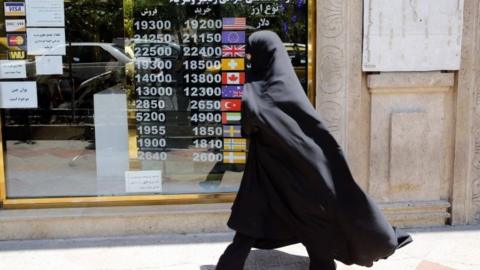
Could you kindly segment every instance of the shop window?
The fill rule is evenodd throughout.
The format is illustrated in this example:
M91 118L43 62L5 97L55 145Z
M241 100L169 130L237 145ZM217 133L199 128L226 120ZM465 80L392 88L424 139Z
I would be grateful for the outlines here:
M14 92L17 85L26 90L17 100L25 103L8 103L2 95L2 125L7 199L174 194L200 194L237 192L248 152L248 143L240 134L240 100L248 71L248 63L245 59L245 45L250 33L264 29L276 31L282 39L302 84L307 91L307 38L307 1L210 1L206 4L198 5L193 1L149 0L145 1L123 0L83 0L69 1L49 0L41 1L25 0L3 5L0 9L0 20L6 24L0 30L0 55L2 62L1 90ZM19 5L24 9L23 13L12 7ZM5 74L6 69L16 74ZM42 8L35 2L42 2Z

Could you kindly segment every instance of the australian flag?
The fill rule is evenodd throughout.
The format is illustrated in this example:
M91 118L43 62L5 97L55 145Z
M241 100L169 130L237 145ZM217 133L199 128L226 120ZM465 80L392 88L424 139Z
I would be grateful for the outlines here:
M222 97L225 98L241 98L244 90L244 86L243 85L241 86L223 86L222 89Z

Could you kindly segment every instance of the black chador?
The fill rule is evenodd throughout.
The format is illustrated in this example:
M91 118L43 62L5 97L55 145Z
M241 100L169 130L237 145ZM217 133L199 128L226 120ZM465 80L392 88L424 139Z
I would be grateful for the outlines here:
M318 113L310 103L301 86L292 66L291 61L280 39L274 32L262 31L252 34L249 39L248 48L251 57L251 68L243 97L242 113L242 128L244 133L250 140L249 153L245 171L237 197L232 208L232 213L228 223L229 227L236 231L238 242L250 243L255 248L270 249L301 242L306 247L312 262L317 261L323 263L336 259L344 263L371 266L374 261L392 255L396 249L412 241L408 235L403 235L389 224L384 216L369 196L362 191L353 178L341 148L322 122ZM238 269L225 266L232 257L228 248L220 261L217 269Z

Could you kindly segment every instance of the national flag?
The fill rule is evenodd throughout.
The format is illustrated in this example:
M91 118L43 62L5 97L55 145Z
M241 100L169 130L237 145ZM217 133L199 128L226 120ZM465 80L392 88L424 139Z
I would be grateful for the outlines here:
M221 102L221 110L224 111L240 111L241 109L241 99L222 99Z
M222 75L222 84L225 85L240 84L244 84L245 82L245 72L223 72Z
M222 112L222 124L238 124L241 120L241 113L239 112Z
M224 125L223 128L223 137L230 138L239 138L242 136L241 131L241 126L239 125Z
M223 31L222 34L222 43L225 44L244 44L246 40L246 38L245 31Z
M229 164L245 164L246 162L246 152L224 152L223 155L224 159L223 162Z
M221 61L222 70L227 71L241 71L245 70L245 59L243 58L222 58Z
M235 17L231 18L223 18L223 29L226 30L245 30L246 28L246 18L244 17Z
M247 149L247 140L243 138L237 139L236 137L235 139L229 138L224 138L224 150L237 151L246 151Z
M222 45L222 57L245 57L245 53L246 45Z
M231 86L225 85L227 86L222 86L222 97L225 98L241 98L244 90L244 86L242 85L235 86Z
M19 46L17 47L25 46L26 44L26 35L18 34L7 34L8 46L12 47Z

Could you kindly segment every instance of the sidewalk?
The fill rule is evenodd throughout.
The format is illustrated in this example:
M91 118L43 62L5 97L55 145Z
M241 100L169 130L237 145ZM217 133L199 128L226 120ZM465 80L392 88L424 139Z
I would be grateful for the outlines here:
M0 269L17 270L28 270L32 269L47 270L75 270L80 269L115 270L213 270L216 261L234 234L221 233L217 234L182 235L164 235L129 237L64 240L16 241L0 242ZM388 260L378 262L371 270L480 270L480 226L470 226L468 227L450 227L410 230L414 238L414 243L400 250ZM308 270L308 260L305 249L300 245L295 245L273 251L253 250L247 262L245 270ZM361 270L366 268L339 264L338 270Z

